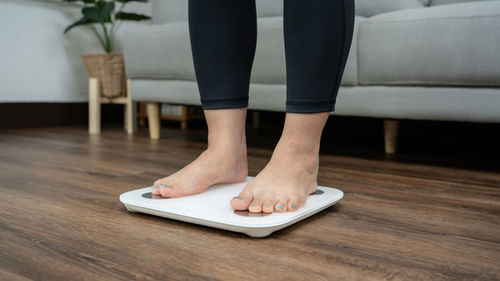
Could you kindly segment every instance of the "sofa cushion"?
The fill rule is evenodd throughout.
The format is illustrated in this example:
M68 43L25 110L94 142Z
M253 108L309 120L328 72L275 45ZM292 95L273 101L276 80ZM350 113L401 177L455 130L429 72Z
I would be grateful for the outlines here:
M166 24L149 26L143 30L137 30L123 37L123 42L127 73L128 77L136 79L153 79L196 80L195 76L187 22L175 22ZM286 69L283 30L283 17L258 18L258 28L257 45L251 77L251 83L272 84L286 84ZM356 55L357 36L354 35L352 44L342 82L343 85L357 85L357 64ZM366 18L356 17L354 33L356 34L359 24Z
M367 17L391 11L423 7L430 4L431 0L344 0L347 1L354 1L355 5L356 15ZM258 17L264 17L283 16L283 8L284 0L256 0L257 11ZM473 0L433 0L437 2L444 1L475 1Z
M441 5L450 4L465 3L469 2L486 1L493 1L491 0L429 0L431 6ZM498 0L493 0L496 1L500 1Z
M391 11L415 8L419 8L429 4L430 0L343 0L346 1L354 1L356 14L362 16L367 17ZM257 13L258 17L266 17L283 16L283 8L284 0L256 0ZM440 0L443 1L460 1L458 0Z
M189 39L189 32L187 22L174 22L166 24L146 26L141 30L137 30L124 34L122 41L127 76L130 78L135 78L195 80L195 75Z
M356 15L364 16L367 17L391 11L415 8L429 5L431 0L343 0L346 1L354 1ZM160 24L178 21L187 21L188 17L188 0L152 0L153 23ZM282 16L284 0L256 0L257 16L260 17L269 17ZM473 0L433 0L437 2L442 1L475 1Z
M282 16L283 14L283 1L285 0L256 0L256 4L257 14L258 17L271 17Z
M355 0L355 6L356 14L361 16L368 17L392 11L424 7L424 4L419 0Z
M437 6L419 9L413 9L383 14L372 17L361 23L359 31L358 48L359 82L363 85L374 84L393 85L442 85L500 86L500 36L492 36L500 27L500 1L481 1L477 2Z

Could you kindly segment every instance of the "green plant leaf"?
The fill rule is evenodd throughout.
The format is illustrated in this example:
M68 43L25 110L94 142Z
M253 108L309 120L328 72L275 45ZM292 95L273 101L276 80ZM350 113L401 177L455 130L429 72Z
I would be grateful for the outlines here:
M92 29L107 53L112 52L112 39L116 25L116 21L121 20L126 20L139 21L152 19L148 16L139 14L122 12L123 7L130 2L138 2L147 3L149 0L61 0L64 2L80 2L84 4L82 10L83 17L66 28L63 33L66 33L74 27L82 25L89 25ZM102 33L98 32L94 24L99 24L102 29ZM121 3L119 11L115 11L115 6L116 2Z
M111 16L111 14L115 8L115 3L113 2L105 2L105 3L102 7L102 8L100 12L100 18L104 21L110 20Z
M110 16L115 6L114 2L104 2L102 5L100 4L96 6L92 7L84 7L82 10L82 14L87 18L95 22L103 23L104 22L110 22Z
M91 23L93 21L85 17L84 17L79 20L68 26L64 31L64 33L66 33L73 28L77 26L84 25Z
M99 14L100 16L99 10L101 10L97 7L84 7L82 10L82 14L87 18L93 21L98 22L99 22Z
M132 13L122 12L120 12L115 15L115 19L120 20L128 20L135 21L148 20L152 18L150 17L145 15Z

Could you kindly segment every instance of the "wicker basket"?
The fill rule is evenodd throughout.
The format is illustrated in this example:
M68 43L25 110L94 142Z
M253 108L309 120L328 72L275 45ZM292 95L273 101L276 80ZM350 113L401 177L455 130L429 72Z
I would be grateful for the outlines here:
M101 92L101 96L110 98L126 96L124 59L122 54L86 54L81 56L84 63L89 77L98 79L100 83Z

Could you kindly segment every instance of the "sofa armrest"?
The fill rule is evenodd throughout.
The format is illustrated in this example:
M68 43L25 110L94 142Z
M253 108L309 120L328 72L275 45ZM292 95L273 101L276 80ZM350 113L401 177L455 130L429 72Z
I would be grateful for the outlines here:
M161 24L155 24L148 26L138 27L133 30L129 29L123 34L122 43L125 59L127 77L131 79L139 79L143 78L154 79L177 79L175 78L195 80L194 71L189 36L188 25L186 21ZM166 50L175 50L175 52L169 51Z

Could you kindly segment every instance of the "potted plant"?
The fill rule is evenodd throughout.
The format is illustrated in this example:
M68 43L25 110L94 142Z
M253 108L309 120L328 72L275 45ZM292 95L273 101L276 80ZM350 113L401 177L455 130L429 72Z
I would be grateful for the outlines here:
M149 16L133 13L124 12L123 10L127 3L132 2L148 2L148 0L118 0L114 1L98 0L63 0L63 2L80 2L83 4L82 13L82 18L68 26L63 32L66 33L76 26L88 26L93 31L103 48L104 53L94 54L87 54L81 55L89 76L100 80L101 94L106 97L115 97L124 96L125 92L125 74L123 54L119 54L113 53L113 39L119 25L117 23L124 20L130 20L134 21L149 20Z

